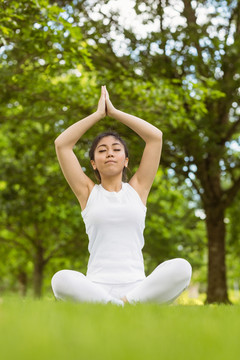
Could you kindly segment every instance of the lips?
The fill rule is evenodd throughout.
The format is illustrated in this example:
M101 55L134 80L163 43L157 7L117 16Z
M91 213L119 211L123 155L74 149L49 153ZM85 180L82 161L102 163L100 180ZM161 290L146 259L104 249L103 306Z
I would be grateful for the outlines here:
M104 162L106 163L116 163L116 161L110 160L108 161Z

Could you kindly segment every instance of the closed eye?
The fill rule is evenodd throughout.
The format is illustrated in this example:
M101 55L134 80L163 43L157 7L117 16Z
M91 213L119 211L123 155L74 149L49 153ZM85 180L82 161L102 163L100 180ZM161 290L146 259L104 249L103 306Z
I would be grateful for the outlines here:
M99 150L100 153L107 151L105 150ZM121 149L114 149L114 151L121 151Z

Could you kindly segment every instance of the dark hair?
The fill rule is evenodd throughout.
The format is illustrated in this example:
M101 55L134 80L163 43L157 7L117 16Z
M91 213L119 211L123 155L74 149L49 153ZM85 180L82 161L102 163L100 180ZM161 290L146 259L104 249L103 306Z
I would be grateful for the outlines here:
M94 153L97 146L101 139L105 137L112 136L121 142L121 143L124 147L125 155L126 158L128 158L129 154L127 146L125 142L118 133L112 131L108 131L100 134L93 140L89 153L90 160L95 160L94 157ZM127 169L128 168L124 167L123 172L122 179L125 181L127 181ZM101 177L99 172L96 168L96 170L94 170L95 175L98 181L101 182Z

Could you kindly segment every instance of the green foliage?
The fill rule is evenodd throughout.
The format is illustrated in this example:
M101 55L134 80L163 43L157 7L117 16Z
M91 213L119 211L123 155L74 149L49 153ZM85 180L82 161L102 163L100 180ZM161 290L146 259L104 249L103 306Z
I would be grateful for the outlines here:
M165 260L176 257L186 258L191 264L194 270L198 270L202 272L201 268L206 265L204 262L206 245L206 241L205 227L203 221L196 217L195 212L197 208L197 203L191 208L191 194L187 186L182 186L181 191L178 188L176 178L170 176L167 171L159 170L154 182L153 187L148 200L148 208L145 235L146 243L144 251L148 266L147 271L152 271L157 265ZM202 281L206 281L203 276Z
M85 103L85 94L82 90L86 81L83 77L79 83L80 72L75 66L81 67L81 62L89 64L87 49L82 40L81 31L62 18L62 9L51 5L46 1L38 1L6 2L1 3L1 10L5 15L0 26L5 36L2 37L3 45L0 57L1 91L1 103L0 107L1 119L0 137L2 178L1 183L1 218L0 241L5 246L4 250L5 258L9 258L3 276L8 276L10 281L4 281L4 286L10 283L17 285L18 274L24 273L28 278L39 277L39 282L34 291L40 295L43 272L49 262L54 257L69 255L73 263L75 258L78 264L84 262L87 245L83 223L79 222L79 207L61 175L54 148L54 139L59 133L61 124L68 122L70 116L78 117L80 112L84 112L81 100ZM75 109L70 115L66 112L72 105Z

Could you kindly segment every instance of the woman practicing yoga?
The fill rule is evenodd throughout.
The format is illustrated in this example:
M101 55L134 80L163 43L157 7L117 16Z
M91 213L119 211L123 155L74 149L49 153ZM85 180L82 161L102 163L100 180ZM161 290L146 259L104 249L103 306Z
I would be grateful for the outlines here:
M178 297L182 292L189 285L192 271L191 266L185 259L177 258L163 262L148 276L145 275L142 251L144 244L143 230L145 226L146 206L147 198L159 165L162 146L162 133L158 128L139 118L128 114L116 109L111 102L106 86L102 86L97 111L66 129L55 141L56 150L59 162L65 177L80 203L83 219L89 239L89 248L90 255L86 276L77 271L69 270L60 270L52 277L52 286L54 294L57 299L84 302L112 303L122 305L126 303L148 302L167 303ZM95 184L83 171L73 151L73 147L82 136L96 123L107 115L117 120L136 132L145 141L145 146L139 167L128 183L123 181L125 171L128 165L128 151L125 143L117 133L109 132L101 134L94 140L89 153L91 164L101 184Z

